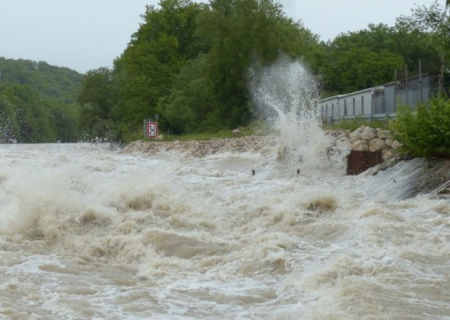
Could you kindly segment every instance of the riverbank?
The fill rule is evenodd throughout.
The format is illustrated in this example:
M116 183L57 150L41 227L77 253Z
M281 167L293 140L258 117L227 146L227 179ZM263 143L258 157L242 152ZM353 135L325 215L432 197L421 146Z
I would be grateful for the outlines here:
M125 153L140 152L156 154L160 152L177 151L182 153L190 157L202 157L208 155L224 152L258 152L264 155L268 155L271 151L273 147L279 143L279 138L275 135L258 136L254 135L229 138L220 138L202 141L147 141L139 140L128 145L121 151ZM335 148L361 151L382 152L383 161L390 159L396 154L398 149L401 145L398 141L393 140L389 131L362 126L354 131L343 130L327 131L326 133L332 140L332 144L331 148Z
M405 167L414 177L408 180L408 186L404 186L405 191L403 198L410 198L422 194L431 194L450 179L450 162L446 159L411 159L399 152L401 144L393 139L389 131L362 126L356 130L351 132L347 130L326 131L327 136L331 137L333 142L332 148L346 149L359 151L382 152L383 163L369 169L361 174L367 176L376 176L381 172L388 175ZM202 141L136 141L126 146L121 152L126 153L143 152L141 153L155 154L172 151L183 154L187 157L198 158L224 152L236 153L251 152L269 156L279 142L279 137L275 135L258 136L257 135L228 138L220 138ZM449 190L444 189L434 193L433 197L441 198L442 194ZM403 183L401 178L391 178L399 187Z
M125 147L121 152L126 153L141 152L155 154L162 152L176 151L182 153L188 157L202 157L213 154L226 152L241 153L246 151L251 152L258 152L265 155L269 154L272 147L278 143L277 137L273 135L267 136L248 136L229 138L222 138L200 141L195 140L187 141L143 141L141 140L133 142Z

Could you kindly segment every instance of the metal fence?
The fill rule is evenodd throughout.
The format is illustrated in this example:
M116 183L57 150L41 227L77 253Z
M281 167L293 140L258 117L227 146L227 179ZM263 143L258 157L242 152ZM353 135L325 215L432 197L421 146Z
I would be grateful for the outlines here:
M387 122L391 119L396 117L397 109L404 104L410 107L414 110L421 104L425 104L434 96L449 95L449 92L445 89L450 88L450 67L445 64L442 56L437 59L417 63L415 70L409 71L410 70L395 70L395 81L376 87L366 89L355 92L329 97L318 101L318 107L321 112L323 119L328 122L333 122L352 119L364 119L371 123L375 120L383 120ZM422 73L422 65L429 72L427 73Z
M342 95L333 96L325 99L319 100L318 104L323 117L326 121L333 122L352 119L365 119L371 123L375 120L389 121L389 119L395 118L399 106L403 105L407 105L414 109L420 104L428 101L434 96L438 95L441 89L443 82L440 75L430 74L423 75L402 79L380 86Z

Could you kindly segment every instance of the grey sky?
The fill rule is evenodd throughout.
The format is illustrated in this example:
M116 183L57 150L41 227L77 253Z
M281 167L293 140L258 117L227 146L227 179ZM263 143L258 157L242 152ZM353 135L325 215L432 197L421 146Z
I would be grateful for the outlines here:
M145 4L157 4L159 0L0 0L0 57L45 61L52 65L63 66L82 72L101 67L111 67L113 60L121 54L128 44L131 34L137 30L142 20L140 16L145 10ZM279 0L288 16L296 20L301 20L306 27L326 41L343 32L365 29L369 23L385 23L392 26L395 22L395 18L401 15L409 15L414 5L430 5L435 0ZM442 4L445 0L437 0Z

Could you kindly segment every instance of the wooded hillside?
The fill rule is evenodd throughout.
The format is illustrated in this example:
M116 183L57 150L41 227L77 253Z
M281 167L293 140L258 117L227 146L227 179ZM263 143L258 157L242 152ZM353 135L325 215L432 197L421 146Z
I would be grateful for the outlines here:
M27 60L19 60L0 58L0 142L4 143L11 142L27 143L32 142L75 142L79 140L80 136L79 126L80 108L76 103L83 75L71 69L52 66L44 62L38 62Z

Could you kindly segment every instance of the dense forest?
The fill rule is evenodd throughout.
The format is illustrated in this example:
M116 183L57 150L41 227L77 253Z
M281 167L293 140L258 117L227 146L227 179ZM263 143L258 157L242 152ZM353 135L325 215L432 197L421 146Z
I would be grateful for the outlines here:
M68 69L55 69L42 62L21 61L21 67L10 73L4 65L8 60L0 60L1 79L0 90L0 110L3 114L1 127L5 137L14 137L18 141L32 142L43 141L73 141L81 137L105 137L122 141L141 138L143 119L158 117L162 131L177 134L220 131L247 125L258 117L249 95L250 68L254 65L265 66L272 64L281 55L304 63L320 81L322 96L355 91L395 80L395 70L408 70L410 74L417 72L418 60L422 61L422 72L438 72L442 67L441 62L450 60L450 5L441 6L436 3L413 8L411 15L399 17L395 25L371 24L362 31L342 33L331 41L323 42L299 21L294 21L286 16L281 5L272 0L211 0L207 3L199 3L189 0L161 0L158 6L148 6L142 16L143 20L138 30L133 34L127 47L115 61L112 68L100 68L88 71L83 77Z
M77 97L79 93L83 75L73 70L52 66L44 62L37 62L26 60L5 59L0 57L0 143L17 142L29 143L42 142L74 142L79 140L80 136L79 126L80 108L77 104Z

